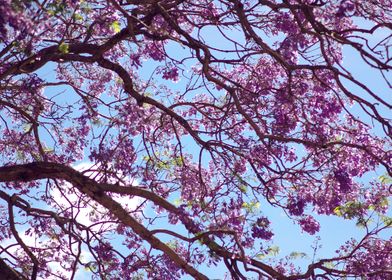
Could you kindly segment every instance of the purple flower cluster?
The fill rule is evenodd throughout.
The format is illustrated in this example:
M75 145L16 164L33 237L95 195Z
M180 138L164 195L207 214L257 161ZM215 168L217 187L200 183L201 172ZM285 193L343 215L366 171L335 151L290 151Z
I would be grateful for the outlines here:
M312 235L313 235L319 231L320 229L320 224L311 216L305 216L305 217L299 220L299 223L303 231L304 231Z
M345 0L343 1L341 1L341 2L336 13L336 16L339 17L343 17L352 15L355 11L356 7L354 2Z
M351 273L365 277L366 279L377 280L390 279L391 273L390 268L392 261L392 237L388 240L384 240L376 238L369 238L363 242L360 246L353 240L348 242L340 248L340 254L343 256L350 254L353 254L352 258L348 259L346 263L347 268ZM357 249L352 253L354 248Z
M254 238L258 238L268 240L270 240L274 235L270 230L269 228L270 222L266 217L259 217L256 222L252 227L252 237Z
M6 42L8 37L7 34L9 34L10 28L12 28L14 32L10 32L16 34L22 29L28 27L24 15L20 12L17 11L15 2L8 0L0 0L0 41Z
M347 172L343 170L338 170L334 171L334 176L339 185L341 191L345 193L349 191L350 191L352 184L351 178Z
M304 212L305 205L305 201L302 199L300 198L296 198L298 199L289 199L289 200L287 204L287 208L290 214L295 216L299 216L303 214Z
M169 69L167 69L163 71L163 73L162 78L167 80L171 80L175 82L179 81L179 77L178 68L176 67L172 67Z

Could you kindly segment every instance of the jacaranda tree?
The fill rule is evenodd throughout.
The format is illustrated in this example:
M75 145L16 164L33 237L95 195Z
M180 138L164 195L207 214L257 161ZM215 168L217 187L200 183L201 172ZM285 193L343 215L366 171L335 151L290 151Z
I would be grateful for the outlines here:
M210 279L208 267L218 267L222 279L392 279L392 240L389 236L392 219L388 217L388 202L391 196L392 156L391 146L392 128L391 70L392 4L390 0L85 0L0 0L0 274L7 279L91 279ZM297 265L291 257L273 257L275 226L268 209L280 209L304 236L317 235L320 216L333 215L347 222L353 220L362 228L362 238L351 239L337 248L334 257L306 259L307 265Z

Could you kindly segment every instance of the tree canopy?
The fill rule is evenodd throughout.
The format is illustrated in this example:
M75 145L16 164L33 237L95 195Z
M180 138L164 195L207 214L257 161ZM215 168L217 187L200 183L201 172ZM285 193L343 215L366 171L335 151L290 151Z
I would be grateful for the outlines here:
M385 0L105 0L0 0L0 273L11 279L187 279L210 279L207 267L222 270L222 279L392 279L392 245L389 203L392 191L392 134L391 57L392 1ZM276 231L269 209L278 209L305 235L318 235L321 216L336 216L348 222L352 220L364 228L361 239L352 238L337 248L334 257L306 259L307 265L296 265L292 257L302 253L281 257L264 257L274 251Z

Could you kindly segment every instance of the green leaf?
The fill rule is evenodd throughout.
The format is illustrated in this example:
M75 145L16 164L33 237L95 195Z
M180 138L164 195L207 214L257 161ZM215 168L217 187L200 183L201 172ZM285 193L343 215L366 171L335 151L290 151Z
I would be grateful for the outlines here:
M40 154L35 152L31 152L31 155L35 161L40 161L41 159L41 155Z
M242 205L242 206L247 212L251 213L255 213L260 207L260 202L254 201L250 201L252 202L244 202Z
M16 153L17 159L21 160L25 160L26 158L25 154L20 151L17 151Z
M389 202L387 198L385 197L384 197L380 199L379 206L383 207L387 207L389 206Z
M170 168L170 166L168 162L162 161L160 161L156 163L156 167L160 170L169 170Z
M59 46L58 48L59 50L62 54L66 54L69 53L69 44L62 42Z
M308 257L307 256L307 254L303 252L291 252L293 253L289 253L291 254L289 255L291 259L295 259Z
M267 255L265 254L260 253L256 255L256 258L260 260L264 259L264 257L265 259Z
M183 200L180 198L178 198L174 200L173 203L176 207L177 206L181 205Z
M268 255L275 256L277 256L279 254L280 250L281 249L277 246L270 246L272 247L268 248Z
M30 124L25 124L23 127L25 133L30 132L32 127L32 125Z
M333 211L335 214L337 216L341 217L343 214L341 210L341 208L343 207L340 206L336 207Z
M362 216L362 211L364 207L364 205L360 202L353 201L349 201L343 205L336 207L334 210L335 215L338 216L342 217L345 219L361 218Z
M379 176L379 179L381 183L386 184L392 184L392 177L391 177L386 174L384 175Z
M92 118L91 121L92 125L99 127L103 127L101 126L105 125L105 122L98 118Z
M332 262L326 262L322 265L325 267L331 269L335 267L334 263Z
M120 32L121 31L121 27L119 22L118 21L114 21L111 25L112 30L116 33Z
M65 14L70 11L68 10L66 4L61 1L54 1L50 3L49 3L47 7L48 7L48 14L52 16L60 14Z
M356 226L360 228L365 228L367 224L370 224L368 223L372 220L368 220L368 221L363 218L358 218L357 223L356 221Z
M384 224L384 225L388 227L392 227L392 217L384 216L386 215L381 215L380 218Z
M247 186L245 185L240 185L239 188L242 193L247 193Z
M98 266L97 265L95 262L90 262L86 264L85 265L85 270L91 272L89 271L93 272L96 271Z
M182 167L184 162L182 157L180 155L178 158L177 156L174 160L173 158L173 164L179 167Z
M77 13L76 12L73 16L73 17L75 20L76 21L82 21L83 20L83 16Z
M145 279L145 275L141 272L138 272L137 275L132 276L132 280L141 280Z
M260 260L265 258L268 257L274 257L278 255L280 251L280 248L277 246L272 246L268 248L266 253L260 253L256 255L256 258L260 259Z
M46 153L51 153L55 151L53 150L55 149L46 147L42 149L44 150L43 151Z

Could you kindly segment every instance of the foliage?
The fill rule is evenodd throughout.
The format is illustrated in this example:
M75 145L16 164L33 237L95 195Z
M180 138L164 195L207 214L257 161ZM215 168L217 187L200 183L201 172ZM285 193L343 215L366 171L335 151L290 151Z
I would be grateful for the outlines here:
M392 9L391 0L362 1L358 0L106 0L0 0L0 245L0 271L17 279L123 279L178 279L186 275L199 279L208 279L204 267L220 267L227 278L238 279L392 279L392 240L384 237L392 224L388 211L391 192L392 160L391 96L385 93L390 88ZM274 244L275 229L268 208L280 208L305 236L319 233L321 215L331 215L356 222L364 228L363 239L349 240L330 258L318 259L300 251L280 259L279 244ZM308 264L301 269L293 264L296 258ZM361 67L367 72L365 79L356 70Z

